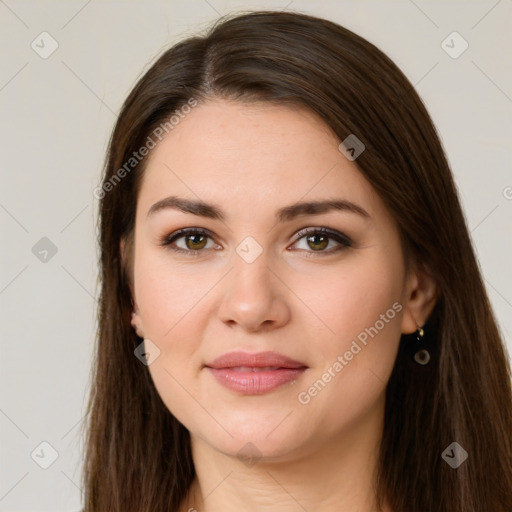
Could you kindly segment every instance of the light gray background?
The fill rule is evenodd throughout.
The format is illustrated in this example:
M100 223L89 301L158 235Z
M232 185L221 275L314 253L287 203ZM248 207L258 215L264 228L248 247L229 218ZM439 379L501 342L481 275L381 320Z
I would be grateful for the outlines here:
M96 260L95 231L97 202L91 193L99 181L106 147L119 107L138 77L161 52L171 44L204 28L222 13L262 8L304 11L336 21L375 43L403 69L422 97L440 133L456 178L489 295L510 348L512 327L511 241L512 215L511 136L512 78L511 58L512 0L466 1L309 1L293 0L258 2L210 0L170 1L0 1L1 66L0 91L2 186L0 190L1 259L0 274L1 349L0 370L0 511L77 511L81 504L80 478L81 446L77 430L84 412L95 329ZM469 48L455 60L440 45L455 30L469 43ZM56 255L40 253L38 259L31 249L43 237L48 237L57 248ZM39 52L50 50L49 36L39 36L45 30L58 42L58 49L45 60L30 46L34 40ZM51 450L39 444L46 440L60 455L47 470L36 464L50 461ZM457 51L460 42L447 41Z

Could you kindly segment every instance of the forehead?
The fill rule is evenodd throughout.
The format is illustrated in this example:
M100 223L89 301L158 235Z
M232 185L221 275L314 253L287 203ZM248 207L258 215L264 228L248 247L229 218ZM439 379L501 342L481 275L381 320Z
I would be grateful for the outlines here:
M338 148L340 140L316 114L302 107L279 106L267 103L243 103L215 99L192 108L150 153L138 200L144 203L154 202L167 195L179 194L248 209L272 202L278 204L294 202L300 199L309 200L339 197L356 202L364 202L367 210L372 211L379 207L377 197L355 163L347 160Z

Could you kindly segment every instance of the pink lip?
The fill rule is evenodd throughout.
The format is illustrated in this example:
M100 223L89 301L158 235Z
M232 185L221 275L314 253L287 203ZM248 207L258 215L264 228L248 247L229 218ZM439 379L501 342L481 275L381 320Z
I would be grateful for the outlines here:
M304 364L275 352L267 351L252 354L240 351L236 351L227 353L217 358L213 361L204 365L210 368L228 368L244 366L259 368L270 366L276 366L282 368L289 368L294 369L307 367Z
M263 352L252 354L241 352L230 352L205 365L218 382L229 389L247 395L254 395L263 394L297 378L307 369L306 365L275 352ZM266 366L271 368L263 370Z

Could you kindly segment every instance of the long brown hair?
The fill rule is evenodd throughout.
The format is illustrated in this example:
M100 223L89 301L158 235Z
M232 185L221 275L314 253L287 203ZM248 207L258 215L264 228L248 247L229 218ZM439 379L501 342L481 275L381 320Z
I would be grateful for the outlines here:
M386 390L385 421L378 468L376 493L380 503L388 502L394 512L510 512L512 508L512 399L510 369L505 349L484 287L447 160L430 117L410 82L391 60L371 43L335 23L303 14L279 12L255 12L220 20L205 36L188 38L166 51L140 79L124 103L110 141L100 198L100 247L101 289L98 336L87 419L84 473L85 512L177 511L195 475L188 430L171 415L156 391L147 367L134 356L134 348L142 342L130 326L131 301L128 266L121 260L120 243L133 235L138 190L146 159L130 160L161 124L165 123L191 100L201 102L213 97L242 101L266 101L278 104L302 105L317 113L341 140L354 133L367 147L355 162L396 219L408 258L427 268L439 286L439 298L424 330L432 361L423 367L413 361L408 336L402 336L395 366ZM468 453L468 459L456 469L443 460L442 452L455 441Z

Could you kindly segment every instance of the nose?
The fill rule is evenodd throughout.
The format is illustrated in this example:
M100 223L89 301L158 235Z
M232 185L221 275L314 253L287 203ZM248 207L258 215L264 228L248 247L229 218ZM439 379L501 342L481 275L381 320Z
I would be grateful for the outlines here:
M288 300L290 293L284 283L284 279L274 270L269 267L267 259L264 252L260 257L251 263L248 263L241 258L235 257L234 267L223 282L223 287L221 291L221 302L219 306L218 313L221 320L231 327L237 326L249 332L253 332L271 330L282 326L289 322L291 313Z

